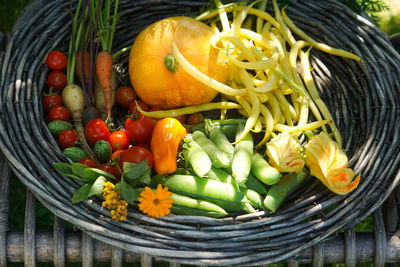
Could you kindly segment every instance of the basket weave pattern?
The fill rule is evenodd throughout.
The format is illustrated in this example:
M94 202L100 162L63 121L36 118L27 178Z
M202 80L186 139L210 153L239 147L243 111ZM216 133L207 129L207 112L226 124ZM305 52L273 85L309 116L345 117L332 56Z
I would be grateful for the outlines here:
M341 196L332 193L326 189L315 179L287 200L276 214L261 212L219 219L190 216L169 215L157 221L130 208L127 221L115 223L95 198L79 204L71 205L71 196L80 185L77 181L62 176L53 169L54 162L67 161L47 127L46 116L42 109L41 102L47 74L44 59L52 49L65 46L70 35L70 0L48 1L25 25L13 31L5 51L0 60L0 147L17 176L35 195L42 203L56 215L72 223L93 237L110 245L172 261L191 264L227 265L236 264L256 265L277 262L294 257L302 250L329 238L336 232L355 225L380 206L398 184L400 177L400 57L390 44L386 35L367 19L355 14L348 8L333 0L319 1L291 1L285 11L298 27L317 40L332 46L352 51L363 59L362 63L326 54L313 49L311 55L314 77L322 98L330 109L343 138L343 146L349 158L350 167L363 175L359 187L349 195ZM120 19L116 33L115 50L131 45L136 35L146 26L152 22L165 17L195 12L207 5L209 1L120 0ZM123 70L127 68L127 55L119 63Z

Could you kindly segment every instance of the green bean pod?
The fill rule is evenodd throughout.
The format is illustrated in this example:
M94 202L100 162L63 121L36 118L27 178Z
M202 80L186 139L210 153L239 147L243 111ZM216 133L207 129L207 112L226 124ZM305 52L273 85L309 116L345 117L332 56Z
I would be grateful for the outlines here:
M243 192L246 197L253 208L257 209L258 208L262 208L263 206L263 200L262 196L255 191L251 189L247 188L241 188L241 192Z
M232 171L232 175L235 181L237 187L241 186L245 187L245 183L250 172L254 146L253 139L252 135L248 132L242 139L236 143L231 166ZM243 130L244 130L244 124L239 124L236 135L236 138L240 137Z
M225 134L228 139L234 139L236 134L238 124L241 123L245 123L246 120L242 119L226 119L224 120L210 120L211 122L211 126L221 129L221 131ZM203 122L196 125L187 125L187 126L191 132L197 131L197 130L202 132L207 135L208 135L209 131L207 128L206 122Z
M245 197L242 202L232 202L217 200L213 200L212 202L223 208L225 210L229 212L241 212L252 213L256 212L256 211L249 200Z
M192 133L193 139L193 140L202 147L202 148L207 154L211 160L213 166L217 167L218 168L224 168L230 165L230 161L228 157L224 152L220 150L212 140L206 137L206 135L200 131L196 131Z
M227 154L230 160L232 159L234 151L234 147L228 139L226 135L224 134L220 128L218 128L214 127L210 132L209 134L210 138L220 150Z
M265 158L260 154L256 152L253 155L251 163L251 171L254 175L256 177L262 182L267 185L272 185L278 182L282 175L277 169L269 165Z
M212 166L206 176L210 179L217 180L222 182L231 184L232 182L232 177L230 174L223 170Z
M207 154L199 144L193 140L187 140L185 143L185 147L184 152L185 162L191 166L195 174L201 177L205 175L210 169L212 165L212 163L208 155Z
M308 172L304 170L298 173L292 173L284 175L279 181L270 188L263 202L265 208L269 209L270 211L275 212L287 196L294 192L306 179L308 176Z
M264 185L250 172L247 178L245 185L246 187L255 191L261 195L263 196L266 195L267 191Z
M164 186L167 186L172 192L196 198L207 200L216 203L212 200L219 200L223 201L240 203L240 202L244 201L245 197L243 193L237 190L230 184L224 183L219 181L206 178L198 177L190 175L171 175L165 180Z
M173 200L173 204L171 208L171 213L179 215L192 215L214 217L222 217L227 215L227 212L222 208L216 204L203 200L193 198L176 193L172 193L171 197L169 199ZM135 188L138 195L145 189L142 188Z
M208 203L213 205L219 209L223 210L222 211L210 210L196 208L186 207L187 206L174 205L170 208L171 212L172 213L176 215L187 215L204 216L216 218L222 217L227 215L227 212L216 204L208 202Z

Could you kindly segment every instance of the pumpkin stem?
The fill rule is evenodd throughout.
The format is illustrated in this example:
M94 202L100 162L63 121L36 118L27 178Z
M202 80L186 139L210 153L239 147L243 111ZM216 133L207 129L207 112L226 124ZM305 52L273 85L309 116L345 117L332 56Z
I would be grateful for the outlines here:
M164 63L167 68L170 72L175 73L178 69L178 64L172 54L168 54L164 59Z

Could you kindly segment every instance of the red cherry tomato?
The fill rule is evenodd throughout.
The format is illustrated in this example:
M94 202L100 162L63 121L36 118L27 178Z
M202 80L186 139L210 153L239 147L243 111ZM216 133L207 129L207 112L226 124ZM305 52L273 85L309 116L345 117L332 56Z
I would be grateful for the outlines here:
M60 132L60 134L58 136L58 143L64 148L70 147L74 145L78 137L75 131L71 129L67 129Z
M61 95L57 94L50 94L52 95L47 95L43 98L42 102L44 110L47 112L53 107L58 106L62 106L63 103Z
M111 133L109 138L109 142L111 146L113 152L117 151L118 150L125 150L129 147L130 143L130 139L126 131L122 130L118 130Z
M120 153L124 152L126 150L117 150L113 152L111 158L112 162L114 160L118 162L119 162L120 157Z
M60 120L65 121L69 121L70 119L70 113L67 108L66 108L63 106L55 106L51 108L48 113L48 117L49 121Z
M134 101L137 97L136 94L132 88L127 86L122 86L117 89L115 97L116 102L122 107L124 108L128 108Z
M132 102L129 107L129 114L132 114L134 112L136 113L133 115L139 116L140 114L136 107L136 102L140 107L141 109L145 111L149 111L150 109L150 107L144 102L140 100L136 100Z
M107 126L103 120L99 119L91 119L93 120L89 121L85 128L85 132L86 136L91 144L95 144L98 140L102 140L109 141L110 133L110 132Z
M47 77L47 83L48 87L53 89L53 91L61 91L67 84L67 78L65 74L63 72L59 71L52 71Z
M67 58L65 54L58 50L52 50L47 57L46 62L48 67L53 70L56 71L60 71L66 68L67 64Z
M117 178L120 178L121 176L121 174L117 166L112 166L109 164L105 163L97 166L97 168L113 175Z
M181 124L184 124L186 120L186 115L181 115L173 118L177 119Z
M91 168L96 168L97 166L96 162L89 158L81 158L83 159L79 160L79 163L83 164Z
M142 146L136 146L136 145L131 147L125 151L120 153L120 164L121 170L123 167L123 163L125 162L136 163L136 164L141 162L147 159L147 165L152 167L153 163L153 156L151 152L149 150Z
M148 142L151 138L152 134L155 124L153 120L147 117L139 117L141 118L134 120L136 119L127 118L125 122L125 130L129 137L134 143L138 143L140 144Z
M202 114L198 112L188 115L187 120L186 118L186 123L190 125L195 125L199 124L199 123L204 121L204 118Z

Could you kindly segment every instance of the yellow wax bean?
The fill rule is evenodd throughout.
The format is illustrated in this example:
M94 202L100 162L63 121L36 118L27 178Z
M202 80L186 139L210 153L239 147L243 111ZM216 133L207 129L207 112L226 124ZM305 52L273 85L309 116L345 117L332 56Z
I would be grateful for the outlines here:
M225 40L230 42L243 53L243 57L250 61L255 61L255 59L253 55L249 49L245 46L244 45L238 37L232 36L227 32L221 32L221 33L214 35L211 39L211 41L212 45L218 48L218 47L217 43L222 40Z
M224 94L229 95L241 95L246 94L246 89L235 89L216 80L204 74L198 70L187 61L182 55L177 48L175 43L173 43L172 48L174 58L175 58L180 66L188 73L206 85Z
M266 69L270 68L276 64L278 60L278 55L276 54L274 54L271 58L258 61L247 62L241 61L232 56L228 58L232 61L233 65L234 64L240 68L253 70L257 70Z
M266 143L267 143L269 139L274 128L275 124L272 114L268 108L264 105L261 105L261 107L260 111L263 116L265 120L264 125L265 123L265 133L263 138L256 146L257 149Z
M228 102L209 102L211 103L202 104L194 106L182 107L182 108L166 110L154 111L145 111L141 109L139 105L136 105L137 108L139 112L145 116L153 118L157 118L174 117L182 115L190 114L198 112L213 110L220 109L238 109L242 106L236 103Z
M275 123L279 122L281 119L281 109L279 103L276 99L272 92L268 92L267 94L269 101L268 99L268 103L271 107L272 112Z
M340 49L334 48L325 44L317 42L312 38L295 25L292 21L286 14L283 9L282 14L282 18L283 20L289 28L301 38L309 43L318 49L327 53L339 56L353 59L359 61L362 59L353 53Z
M281 106L285 107L289 113L291 118L295 121L298 121L298 115L292 105L290 104L282 93L281 91L277 90L273 92L279 102Z
M332 130L335 139L340 148L342 144L342 139L340 133L337 128L335 122L334 124L333 118L329 110L324 103L320 98L319 94L314 82L310 69L309 59L308 56L308 52L301 52L300 56L301 60L302 68L301 74L310 95L320 111L322 115L325 119L330 121L329 124Z
M257 44L262 46L265 48L273 51L276 47L276 44L272 41L263 36L262 35L250 30L241 28L243 29L240 29L240 36L246 38L248 38L252 40Z
M286 25L283 20L277 4L276 0L271 1L273 2L274 10L276 19L280 25L281 26L280 31L286 40L287 42L288 40L289 45L293 47L296 43L296 41L289 29Z
M285 132L292 133L303 132L309 130L313 130L318 128L322 126L323 125L328 124L331 122L328 120L323 120L319 121L316 121L306 124L294 126L290 126L282 124L279 124L279 123L275 125L275 129L280 132Z

